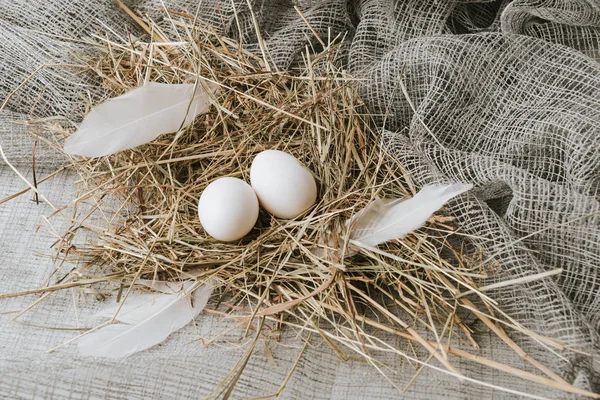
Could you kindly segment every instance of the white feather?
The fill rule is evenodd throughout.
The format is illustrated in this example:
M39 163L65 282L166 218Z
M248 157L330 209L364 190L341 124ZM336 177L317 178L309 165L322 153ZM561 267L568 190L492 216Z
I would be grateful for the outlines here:
M125 323L132 324L138 323L154 313L156 309L160 309L169 305L172 301L174 297L151 293L135 293L130 295L121 303L115 303L104 308L94 315L96 317L102 317L114 319ZM177 295L182 291L188 294L195 282L187 281L182 283L174 282L144 280L138 279L134 283L152 288L154 290L159 292Z
M166 296L154 294L130 294L122 303L118 303L105 307L93 316L113 319L130 324L134 324L144 320L149 316L153 314L155 309L159 308L163 308L169 304L172 300L172 296Z
M443 206L446 202L472 188L470 184L457 183L449 185L434 185L426 186L413 197L409 199L377 199L372 202L364 209L349 219L347 223L350 229L350 239L373 247L391 240L398 239L414 231L424 225L431 215Z
M65 141L64 150L70 154L92 157L98 157L108 155L144 144L156 138L162 134L175 132L191 123L197 115L205 113L210 105L210 95L211 87L204 84L198 84L196 88L194 84L165 84L150 82L141 87L132 90L121 96L108 100L92 109L89 114L85 117L78 130Z
M162 342L172 333L180 329L193 320L204 308L212 292L212 285L203 285L196 290L193 282L185 282L179 291L173 294L130 294L122 306L116 319L125 323L108 325L82 337L78 344L80 355L113 358L122 358L151 347ZM98 315L112 318L120 305L113 305L102 311Z

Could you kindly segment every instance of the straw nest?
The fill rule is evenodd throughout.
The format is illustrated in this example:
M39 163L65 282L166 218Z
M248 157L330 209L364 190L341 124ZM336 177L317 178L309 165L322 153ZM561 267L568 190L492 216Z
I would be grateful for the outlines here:
M77 266L71 274L47 291L102 282L119 284L118 301L125 299L138 278L168 280L196 279L216 284L211 308L219 315L231 314L247 333L251 327L257 336L281 329L294 329L322 337L338 355L355 354L383 372L377 357L378 350L395 353L418 363L440 367L462 379L452 361L455 356L523 377L522 371L447 345L458 342L477 349L471 330L460 317L466 313L478 318L517 351L521 350L492 319L495 305L477 290L475 279L486 276L477 263L468 261L451 218L440 213L432 217L424 229L375 249L349 243L345 221L377 197L408 197L417 191L409 176L380 143L374 125L356 93L356 82L339 67L337 54L343 38L331 39L320 52L306 51L295 70L281 72L266 64L268 53L251 54L232 39L221 37L188 15L173 15L173 21L186 40L173 42L156 26L137 20L153 36L152 43L104 40L105 53L88 64L114 96L149 81L176 83L207 81L219 84L209 112L183 131L162 136L147 145L98 159L72 159L71 167L79 173L77 203L88 207L58 244L58 262L68 261ZM249 168L255 154L266 149L281 149L295 156L311 169L318 182L318 203L296 220L277 219L262 210L255 228L238 243L220 243L204 233L197 215L197 202L204 188L215 179L229 175L249 182ZM421 359L382 339L393 335L426 350ZM541 375L530 374L524 378L573 392L576 388ZM477 306L459 294L473 289L481 311L473 313ZM79 244L79 233L92 232L95 238ZM233 385L242 370L231 373L225 387ZM524 355L537 369L547 375L550 370ZM348 257L349 245L357 246L358 253ZM91 223L94 218L107 225Z

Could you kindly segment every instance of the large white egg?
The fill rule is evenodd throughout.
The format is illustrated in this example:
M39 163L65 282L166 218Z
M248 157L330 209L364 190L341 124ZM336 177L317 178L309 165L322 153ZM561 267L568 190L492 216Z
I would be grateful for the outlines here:
M257 220L259 212L259 204L255 192L247 183L237 178L227 177L218 179L207 186L200 197L198 208L199 219L205 231L215 239L228 242L239 240L252 230Z
M256 156L251 166L250 178L252 187L255 191L261 205L270 213L279 218L292 219L301 214L315 204L317 196L317 188L315 180L309 169L294 157L284 152L276 150L266 150Z

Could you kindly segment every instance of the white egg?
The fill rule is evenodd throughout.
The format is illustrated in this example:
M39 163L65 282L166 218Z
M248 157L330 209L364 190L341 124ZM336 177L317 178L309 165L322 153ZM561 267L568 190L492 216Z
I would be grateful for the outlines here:
M253 161L250 174L251 184L262 206L270 213L279 218L292 219L301 214L315 204L317 196L317 187L314 178L309 169L293 156L284 152L276 150L267 150L258 154Z
M201 195L198 206L198 213L200 221L205 231L215 239L228 242L239 240L252 230L257 220L259 211L259 204L255 192L247 183L237 178L226 177L218 179L207 186Z

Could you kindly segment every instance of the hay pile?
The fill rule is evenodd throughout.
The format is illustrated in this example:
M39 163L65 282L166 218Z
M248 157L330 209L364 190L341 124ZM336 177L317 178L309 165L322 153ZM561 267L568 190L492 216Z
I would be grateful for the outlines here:
M209 112L183 131L162 136L147 145L99 159L72 159L71 167L79 172L78 194L73 204L92 204L57 244L57 262L69 262L77 267L59 284L43 289L49 291L101 282L118 283L117 301L125 301L138 279L211 281L217 283L212 309L226 315L233 315L247 333L260 337L264 332L290 328L322 337L338 355L356 354L384 373L377 358L378 351L391 352L419 364L441 368L461 379L468 379L452 365L453 356L570 392L592 395L574 387L522 352L493 319L503 319L494 301L478 291L476 281L487 276L476 249L465 250L451 219L440 214L431 218L427 226L401 240L375 248L360 247L359 253L348 258L349 239L344 225L347 219L378 197L408 197L417 191L407 174L382 147L369 115L356 94L356 82L341 69L338 54L344 38L321 39L323 50L307 49L295 71L278 71L268 64L268 53L253 54L189 16L172 14L172 23L182 37L170 38L157 26L138 20L154 41L123 42L101 38L106 50L102 58L90 60L90 66L114 96L150 81L166 83L192 83L199 79L220 85ZM220 243L204 233L197 216L197 202L204 188L215 179L229 175L249 182L249 168L255 154L266 149L280 149L294 155L313 171L319 188L318 204L296 220L279 220L262 211L255 229L238 243ZM462 320L467 313L478 318L541 372L538 376L449 346L452 342L478 348L470 329ZM393 335L426 349L427 357L419 358L383 341L380 334ZM245 365L243 361L218 390L227 393L234 386ZM98 238L80 245L79 234L91 232ZM89 223L90 216L101 216L108 228ZM51 128L68 136L69 130L55 125ZM537 336L538 340L552 346L553 342ZM471 291L471 301L460 295Z

